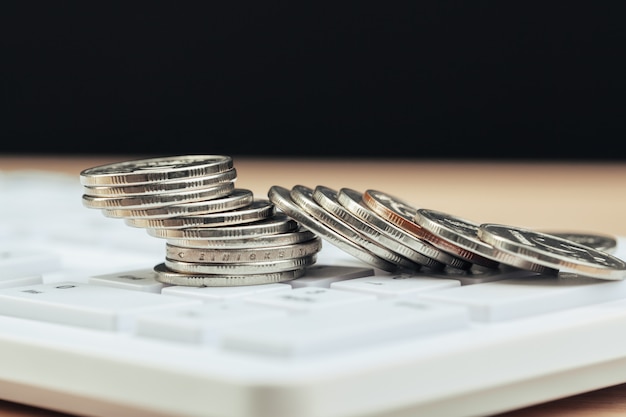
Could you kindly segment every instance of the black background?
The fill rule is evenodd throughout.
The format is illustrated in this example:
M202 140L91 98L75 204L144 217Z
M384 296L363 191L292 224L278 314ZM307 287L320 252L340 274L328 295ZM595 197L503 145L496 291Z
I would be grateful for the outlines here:
M1 3L1 85L0 146L1 153L142 154L164 155L193 153L291 157L344 157L626 160L622 143L626 135L626 16L621 2L494 2L468 1L392 2L174 2L21 2Z

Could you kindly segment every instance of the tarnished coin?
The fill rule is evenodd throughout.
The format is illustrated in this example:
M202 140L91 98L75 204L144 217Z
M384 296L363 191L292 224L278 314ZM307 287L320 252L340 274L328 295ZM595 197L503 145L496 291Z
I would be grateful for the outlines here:
M238 275L270 273L285 271L303 268L312 265L316 262L316 254L290 259L286 259L263 262L265 261L238 263L205 263L187 262L166 258L164 263L167 268L177 272L199 274L215 274Z
M494 246L503 253L507 255L506 263L513 265L517 262L533 262L561 271L600 279L615 280L621 280L626 278L626 262L610 254L576 242L553 235L517 227L505 225L488 223L480 225L477 234L480 239Z
M299 258L316 254L321 250L322 246L321 238L316 237L310 241L288 245L267 247L231 249L188 248L166 243L166 258L176 260L187 262L208 263L221 263L266 262L279 260Z
M418 264L432 268L438 268L442 265L437 261L416 251L385 234L380 230L371 225L351 212L338 202L337 197L337 191L325 186L319 185L314 190L313 195L313 199L324 209L338 217L373 241L378 242L390 250L397 253Z
M83 170L80 174L80 183L85 186L105 186L159 182L211 175L233 168L233 161L230 156L222 155L184 155L180 156L174 156L150 158L126 161L102 165Z
M157 275L156 280L163 283L173 285L200 287L216 287L258 285L289 281L301 277L305 274L305 268L270 273L238 275L234 274L200 274L182 273L170 270L166 267L165 262L157 265L153 268Z
M614 253L617 247L617 241L616 237L609 235L596 233L584 232L549 231L542 230L543 233L547 233L558 237L576 242L580 244L594 248L594 249L610 253Z
M170 193L147 195L140 195L125 197L96 197L85 194L82 197L82 202L85 207L97 209L117 209L121 208L130 209L148 209L162 207L169 205L209 200L226 196L230 194L234 191L234 183L228 182L213 187L197 190L174 193Z
M154 194L187 191L202 189L217 185L223 183L236 181L237 175L235 168L232 168L223 172L207 176L195 177L173 180L165 182L154 182L134 185L114 186L83 186L83 193L91 196L108 197L122 197L139 195Z
M492 265L483 265L491 268L496 268L500 262L507 263L508 257L501 254L499 250L478 237L479 224L466 219L436 210L420 208L416 210L415 220L420 226L443 239L445 239L458 246L492 260ZM555 269L533 262L527 260L523 262L516 260L514 266L539 273L553 275L557 273Z
M254 200L254 196L252 191L247 189L240 189L236 188L229 194L225 196L213 199L187 203L175 204L149 209L103 209L102 211L105 216L115 218L140 218L144 219L148 218L161 219L183 216L190 216L202 214L213 213L242 208L251 204Z
M441 268L446 265L460 269L468 269L472 264L437 248L428 242L418 238L404 229L387 220L375 212L364 204L362 198L362 193L353 189L343 187L339 191L337 197L339 202L347 209L367 223L378 229L389 236L414 250L439 262Z
M275 204L277 208L303 226L316 233L322 238L353 256L377 268L387 271L395 271L399 268L397 265L381 258L357 244L352 240L342 235L318 220L307 212L300 206L294 202L290 194L290 190L280 186L275 185L270 187L268 194L269 199Z
M225 226L214 228L203 228L169 229L145 229L149 235L160 238L171 239L220 239L225 240L258 237L289 232L295 231L299 226L297 222L283 213L277 212L275 215L267 219L241 225Z
M126 224L133 227L144 228L171 229L178 229L194 227L219 227L227 225L235 225L249 223L269 218L274 215L275 211L274 205L266 199L257 199L253 203L246 207L222 212L202 214L161 219L139 218L129 218L124 220Z
M363 203L385 219L412 234L418 238L428 242L439 249L465 261L470 263L488 267L494 266L494 262L474 252L469 251L438 236L425 229L415 222L414 220L417 209L405 201L397 197L375 190L366 190L363 194Z

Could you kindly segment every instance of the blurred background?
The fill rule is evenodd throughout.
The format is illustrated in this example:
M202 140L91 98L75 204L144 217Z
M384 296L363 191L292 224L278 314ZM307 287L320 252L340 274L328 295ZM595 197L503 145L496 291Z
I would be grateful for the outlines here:
M296 2L43 2L15 1L0 5L1 61L0 154L28 153L92 155L119 154L163 155L194 153L285 157L540 160L626 160L626 152L621 144L626 135L626 28L623 2L506 2L420 1Z

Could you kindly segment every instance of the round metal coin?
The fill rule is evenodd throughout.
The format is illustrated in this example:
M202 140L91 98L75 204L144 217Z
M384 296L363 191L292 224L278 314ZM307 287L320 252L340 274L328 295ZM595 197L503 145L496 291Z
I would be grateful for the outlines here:
M238 275L234 274L203 274L181 273L168 269L164 263L157 265L153 268L157 275L156 280L166 284L174 285L200 287L221 287L236 286L259 285L289 281L300 277L305 274L305 268L270 273Z
M230 156L222 155L183 155L177 156L160 157L126 161L102 165L83 170L80 174L80 184L87 186L136 184L176 180L193 177L199 177L214 174L228 170L233 167L233 161Z
M175 204L149 209L102 209L104 216L116 218L145 218L162 219L183 216L191 216L201 214L213 213L242 208L251 204L254 200L254 196L251 190L235 188L229 195L213 199L187 203Z
M508 255L507 262L513 262L517 259L524 262L534 262L557 270L595 278L611 280L621 280L626 278L626 262L603 251L599 251L591 247L553 235L517 227L490 223L480 225L477 235L482 240L492 245L502 252Z
M300 206L294 202L290 194L290 190L280 186L275 185L270 187L268 194L269 199L284 213L332 244L343 250L349 254L377 268L387 271L396 271L398 266L377 256L351 240L347 237L342 235L318 220L307 212Z
M298 223L288 216L283 213L277 212L275 215L267 219L242 225L226 226L215 228L197 228L175 229L145 229L149 235L160 238L171 239L220 239L225 240L258 237L295 231L298 227Z
M237 175L235 167L228 170L208 176L187 178L168 181L154 182L134 185L116 186L83 186L83 193L91 196L110 197L120 197L151 194L156 194L203 189L223 183L236 181Z
M178 229L194 227L216 227L249 223L269 218L275 214L275 207L269 200L263 199L259 199L254 201L251 205L241 208L222 212L202 214L161 219L141 218L129 218L124 220L126 224L133 227L144 228L173 229Z
M420 226L414 220L417 209L405 201L385 193L375 190L366 190L363 194L363 201L365 205L390 222L407 231L418 238L428 242L437 248L465 261L474 264L488 266L492 264L492 261L441 238Z
M424 228L446 240L465 249L483 257L487 260L491 260L491 265L483 261L483 266L491 268L496 268L502 260L506 261L508 257L502 255L499 250L479 238L478 235L479 224L460 217L439 211L421 208L416 210L415 221ZM515 260L515 265L510 265L540 273L553 275L558 272L553 269L534 262L527 261L524 263L519 260Z

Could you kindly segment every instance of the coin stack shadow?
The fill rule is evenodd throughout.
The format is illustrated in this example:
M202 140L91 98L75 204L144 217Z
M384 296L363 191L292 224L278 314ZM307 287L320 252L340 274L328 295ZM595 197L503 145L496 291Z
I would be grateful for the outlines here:
M253 285L289 281L303 276L307 266L313 265L322 246L322 239L285 214L276 210L275 205L268 199L255 198L251 190L235 187L237 173L229 156L214 156L225 159L218 165L212 164L210 170L189 170L170 176L166 175L167 165L158 159L131 161L125 164L160 168L162 175L154 179L147 176L135 181L123 177L106 181L106 185L99 185L98 175L111 176L107 166L94 167L80 173L83 186L82 203L88 208L100 209L105 216L124 220L128 226L143 228L153 237L165 239L165 261L153 267L158 281L168 284L190 286L228 286Z

